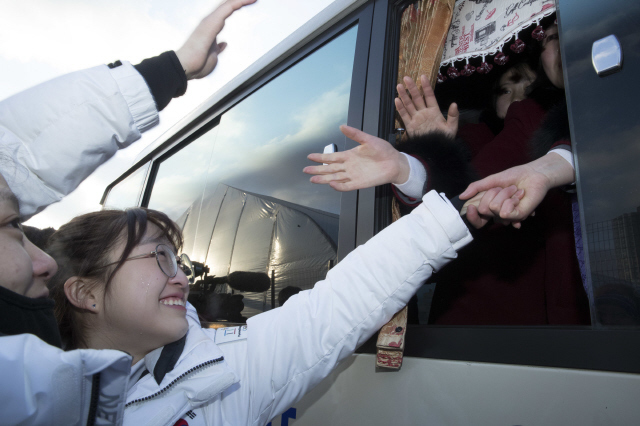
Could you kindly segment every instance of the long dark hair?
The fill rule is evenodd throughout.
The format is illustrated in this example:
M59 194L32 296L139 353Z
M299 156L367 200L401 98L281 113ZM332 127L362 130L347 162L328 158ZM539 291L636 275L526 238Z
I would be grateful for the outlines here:
M105 295L109 291L111 280L145 235L149 222L158 227L162 237L166 237L178 251L182 246L182 233L176 224L164 213L154 210L142 208L133 208L125 210L104 210L79 216L64 225L50 237L48 251L58 264L58 271L50 280L48 284L56 304L55 311L65 349L74 349L86 346L86 329L82 316L82 309L76 307L65 297L64 284L70 278L75 276L82 277L97 287L103 286ZM101 267L110 262L109 255L115 247L123 241L127 241L117 264L106 268Z

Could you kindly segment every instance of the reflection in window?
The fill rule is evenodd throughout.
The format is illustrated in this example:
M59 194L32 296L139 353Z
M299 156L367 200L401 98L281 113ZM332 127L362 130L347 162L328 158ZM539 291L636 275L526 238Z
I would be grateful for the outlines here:
M340 208L340 193L325 185L313 185L301 170L311 162L306 158L309 153L322 151L327 144L334 143L343 151L345 139L338 129L347 119L357 28L352 27L262 87L221 116L219 124L210 131L161 163L148 207L164 211L185 230L185 251L197 261L205 263L210 269L206 279L201 276L191 292L190 300L206 320L242 321L255 314L278 306L278 294L286 287L308 289L324 277L331 264L335 262Z
M139 203L139 199L144 181L147 173L148 166L142 166L122 181L113 187L109 192L104 204L104 209L125 209L129 207L136 207Z
M598 320L601 324L609 326L640 326L640 295L637 289L640 287L640 206L637 211L623 214L607 221L591 223L587 225L592 283Z
M148 207L165 213L180 225L183 226L192 209L193 202L201 197L205 184L204 180L209 163L217 132L217 127L210 131L161 163L156 176Z

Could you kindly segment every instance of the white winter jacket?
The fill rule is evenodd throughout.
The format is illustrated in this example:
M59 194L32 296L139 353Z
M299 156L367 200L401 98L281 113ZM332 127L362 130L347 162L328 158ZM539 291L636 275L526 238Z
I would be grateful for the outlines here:
M0 102L0 172L19 199L21 215L26 219L75 189L79 183L119 150L140 138L141 133L158 123L158 115L153 98L143 78L128 62L112 70L104 65L62 76L20 93ZM32 335L0 336L0 425L85 425L88 418L96 419L96 425L121 425L131 361L131 357L123 352L86 350L65 352L49 345Z
M158 114L154 100L144 80L131 64L126 62L121 66L111 69L104 65L68 74L43 83L0 102L0 173L4 176L13 192L19 196L21 215L25 220L71 192L98 167L114 155L117 150L128 146L141 137L141 133L158 124Z
M124 410L124 425L172 425L183 417L189 425L263 425L293 404L331 372L338 362L348 356L405 305L422 283L434 272L456 257L456 251L471 241L470 233L451 204L433 191L424 196L424 204L354 251L328 273L313 289L296 294L282 307L251 318L244 338L223 343L213 330L201 329L191 310L189 317L190 326L183 351L175 366L158 384L151 374L129 387ZM80 114L65 127L56 126L54 118L50 124L58 129L57 138L49 126L39 126L51 145L42 145L37 132L30 129L26 120L5 124L14 114L0 105L0 137L12 144L9 153L29 170L7 181L23 203L23 215L28 216L64 195L119 148L139 138L139 129L120 86L110 81L112 70L99 67L78 74L76 84L68 75L59 82L92 105L85 110L80 104L67 109ZM128 356L116 351L73 351L66 354L28 336L0 337L0 368L3 372L0 382L0 401L15 401L8 413L26 424L50 424L56 413L69 412L70 424L82 424L87 407L86 394L67 398L56 393L71 386L72 380L60 387L62 376L85 377L117 364ZM98 424L118 424L118 408L114 415L98 413ZM46 355L48 362L38 369L26 353ZM42 85L43 100L50 100L49 109L62 110L48 95L48 89ZM122 376L105 374L113 386L129 376L123 371ZM105 400L122 408L119 397L109 394ZM151 371L155 351L143 359ZM105 86L113 89L112 95L99 95ZM102 363L85 363L86 358L102 359ZM18 98L11 98L13 106L21 106ZM10 380L4 380L5 372L11 371ZM65 118L53 111L50 117ZM82 380L75 380L76 385L82 389ZM30 96L37 100L37 94L30 91Z
M31 334L0 337L0 425L86 425L88 418L96 419L95 425L122 425L125 398L132 358L123 352L112 350L77 350L66 352L47 344Z
M158 384L151 374L144 377L129 391L125 413L125 425L172 425L182 417L190 425L264 425L275 416L285 411L331 372L340 361L351 354L405 305L426 279L456 256L456 251L472 239L454 206L433 191L425 195L423 204L411 214L401 219L355 250L329 272L326 279L317 283L314 288L291 297L284 306L248 319L247 337L216 345L215 330L201 329L193 312L184 350L174 369ZM148 370L153 371L153 365L147 365Z

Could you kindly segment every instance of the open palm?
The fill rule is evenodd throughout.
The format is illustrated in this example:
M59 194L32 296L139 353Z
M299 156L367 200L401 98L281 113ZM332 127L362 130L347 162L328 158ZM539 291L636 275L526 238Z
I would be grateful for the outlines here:
M421 80L424 96L420 92L414 81L408 76L404 77L406 88L400 83L397 87L399 97L395 99L395 106L405 126L407 132L409 136L414 137L434 131L440 131L454 138L457 132L459 114L456 103L451 104L448 112L448 116L446 119L441 112L432 88L426 76L422 75Z
M310 160L328 165L314 166L308 166L303 171L314 176L310 179L312 183L321 184L328 184L333 188L339 191L349 191L371 187L389 183L403 183L408 179L409 171L409 164L405 156L396 150L391 144L384 140L365 133L349 126L344 125L339 128L346 136L360 144L356 148L343 152L324 154L315 153L308 156Z

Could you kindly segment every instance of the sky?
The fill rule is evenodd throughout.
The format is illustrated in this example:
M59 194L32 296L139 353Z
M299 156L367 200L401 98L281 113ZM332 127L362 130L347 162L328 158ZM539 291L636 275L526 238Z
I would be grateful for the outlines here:
M135 64L148 57L179 48L200 20L220 4L221 0L108 0L3 0L0 5L0 99L4 99L39 83L66 73L121 59ZM60 202L50 206L27 222L31 226L57 228L76 215L100 209L99 202L106 186L130 167L137 154L226 83L331 3L334 0L259 0L256 4L241 9L230 18L218 39L229 43L213 73L202 80L190 80L187 94L174 100L160 115L160 125L145 134L141 140L118 153L83 182L75 191Z

